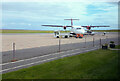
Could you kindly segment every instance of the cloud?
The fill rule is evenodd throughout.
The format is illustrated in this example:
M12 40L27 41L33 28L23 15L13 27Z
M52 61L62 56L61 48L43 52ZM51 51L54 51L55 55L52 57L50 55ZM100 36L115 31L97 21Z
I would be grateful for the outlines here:
M88 0L1 0L4 2L118 2L120 0L90 0L92 1Z
M80 19L80 21L76 21L75 20L74 25L92 25L90 24L97 25L111 25L113 29L118 23L117 18L119 17L117 16L118 12L118 7L117 3L95 2L59 2L23 2L5 2L2 4L3 16L3 24L7 24L2 27L5 28L10 28L14 27L19 28L29 29L29 26L30 26L30 29L44 29L44 28L40 26L43 24L51 24L66 25L70 25L70 21L64 21L65 18L76 18ZM12 23L13 23L14 21L14 24L9 24ZM30 24L32 24L31 25L27 25ZM54 29L53 27L52 29ZM23 23L25 24L22 24Z

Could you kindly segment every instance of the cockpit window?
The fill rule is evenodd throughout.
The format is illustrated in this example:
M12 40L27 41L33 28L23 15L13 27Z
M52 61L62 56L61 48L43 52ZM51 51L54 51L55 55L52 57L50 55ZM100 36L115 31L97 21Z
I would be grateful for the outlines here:
M80 28L75 28L78 29L82 29Z

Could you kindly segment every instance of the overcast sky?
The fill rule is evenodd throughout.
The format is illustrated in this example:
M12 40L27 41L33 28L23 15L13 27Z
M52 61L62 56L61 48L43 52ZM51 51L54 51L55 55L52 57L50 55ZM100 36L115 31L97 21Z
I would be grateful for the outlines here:
M98 30L107 29L118 29L118 3L116 2L2 2L2 28L5 29L21 29L38 30L53 30L57 28L42 27L41 25L46 24L64 25L70 25L70 21L66 21L63 19L70 18L74 18L81 19L78 21L74 21L73 25L108 25L111 27L107 28L93 28L96 29L100 29Z

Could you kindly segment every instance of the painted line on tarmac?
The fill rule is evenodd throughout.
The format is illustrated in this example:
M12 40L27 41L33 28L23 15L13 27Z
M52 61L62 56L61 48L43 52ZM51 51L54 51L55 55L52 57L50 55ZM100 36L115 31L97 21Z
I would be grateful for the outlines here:
M8 71L6 70L11 70L22 67L34 64L46 61L53 59L60 58L61 57L65 57L71 55L77 54L80 53L84 53L82 52L77 52L75 53L64 55L57 57L52 58L40 61L35 62L28 64L18 66L6 69L0 71L1 72ZM84 51L84 52L93 51L91 50L96 50L98 48L93 48L95 49L92 49Z
M15 63L25 61L34 59L43 57L52 55L56 55L62 53L60 54L67 52L65 53L77 50L81 50L79 49L75 49L73 50L65 51L56 53L52 54L54 53L50 54L44 55L37 57L35 57L27 59L20 60L15 62L11 62L0 64L1 65L5 65Z

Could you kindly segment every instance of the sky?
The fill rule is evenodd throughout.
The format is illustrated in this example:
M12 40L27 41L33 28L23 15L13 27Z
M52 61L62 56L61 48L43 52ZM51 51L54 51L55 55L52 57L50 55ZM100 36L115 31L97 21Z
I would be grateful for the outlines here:
M74 18L79 19L79 21L75 21L74 20L73 25L86 25L108 25L111 27L103 28L95 28L92 30L114 29L118 29L118 2L88 2L90 1L85 2L73 1L69 1L63 2L65 1L58 2L54 1L50 2L40 1L42 2L17 2L11 1L13 2L2 2L2 29L17 29L34 30L56 30L61 29L63 28L58 28L46 27L40 26L45 24L50 25L70 25L70 21L65 21L64 19Z

